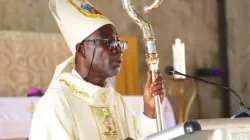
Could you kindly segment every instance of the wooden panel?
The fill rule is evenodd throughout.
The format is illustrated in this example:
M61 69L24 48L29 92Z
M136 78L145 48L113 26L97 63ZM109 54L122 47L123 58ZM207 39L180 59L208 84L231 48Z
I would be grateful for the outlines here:
M116 90L123 95L140 95L140 88L139 83L140 85L139 70L139 65L138 60L139 56L138 55L138 51L137 38L133 36L123 36L122 35L121 40L125 40L128 41L128 48L126 52L124 54L123 52L122 64L120 73L116 76L116 81L115 86L116 84Z

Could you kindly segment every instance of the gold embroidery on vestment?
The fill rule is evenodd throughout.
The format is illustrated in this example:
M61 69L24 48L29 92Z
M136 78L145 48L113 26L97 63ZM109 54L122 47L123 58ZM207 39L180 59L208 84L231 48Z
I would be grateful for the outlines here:
M100 101L101 99L102 104L105 104L107 99L107 94L106 93L102 93L100 96Z
M81 94L82 95L86 98L93 98L94 97L94 93L91 97L88 93L81 91L83 90L78 90L74 84L71 84L67 81L63 79L58 80L63 83L70 89L71 93L77 94Z

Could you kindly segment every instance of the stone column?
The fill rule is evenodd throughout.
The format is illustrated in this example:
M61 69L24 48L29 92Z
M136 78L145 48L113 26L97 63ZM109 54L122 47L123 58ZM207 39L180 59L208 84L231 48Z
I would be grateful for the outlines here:
M228 49L229 71L229 76L230 87L234 89L235 91L239 93L245 105L249 107L250 105L249 98L250 100L250 73L249 75L250 67L250 23L250 14L249 16L250 10L250 1L248 0L227 0L227 11L228 33ZM231 110L231 114L235 114L238 111L239 107L239 103L237 99L234 95L231 95L230 99L231 105L230 104Z

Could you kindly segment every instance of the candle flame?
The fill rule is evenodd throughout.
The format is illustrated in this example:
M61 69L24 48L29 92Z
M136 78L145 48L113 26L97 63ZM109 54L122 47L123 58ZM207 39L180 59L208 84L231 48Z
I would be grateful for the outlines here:
M176 46L177 45L180 45L181 43L181 41L178 37L175 41Z

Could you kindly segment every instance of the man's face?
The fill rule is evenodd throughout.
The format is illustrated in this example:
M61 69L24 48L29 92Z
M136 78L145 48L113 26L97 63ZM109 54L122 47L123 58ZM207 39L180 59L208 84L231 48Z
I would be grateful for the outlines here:
M86 50L85 48L86 54L86 58L88 62L89 66L90 65L92 60L94 51L94 47L96 47L94 58L90 72L90 73L95 74L97 74L106 77L111 77L119 73L121 65L122 59L122 53L120 47L116 47L116 49L110 50L107 42L99 39L117 40L119 39L116 29L111 25L105 25L99 29L87 38L87 40L98 40L94 43L95 42L89 42L85 44Z

